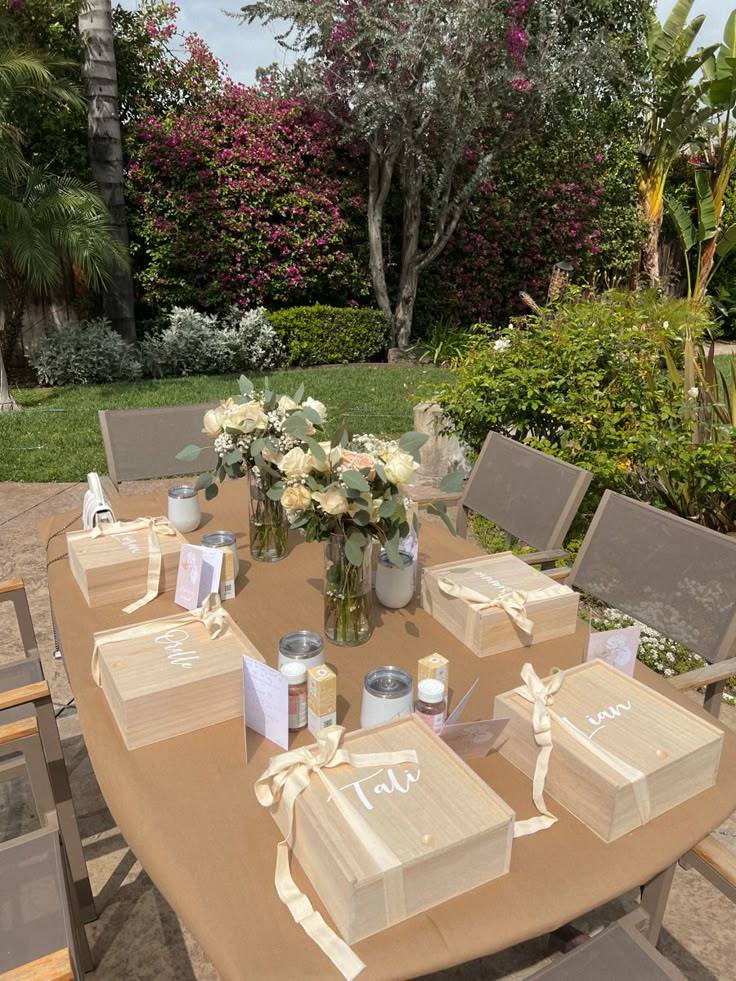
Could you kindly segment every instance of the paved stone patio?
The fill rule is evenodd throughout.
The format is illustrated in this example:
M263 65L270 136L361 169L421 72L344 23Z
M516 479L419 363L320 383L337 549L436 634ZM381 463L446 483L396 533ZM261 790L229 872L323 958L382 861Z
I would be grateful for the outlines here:
M127 846L106 807L90 765L73 706L61 714L59 724L99 917L87 930L97 970L87 977L96 981L216 981L217 974L199 945L157 890ZM36 532L41 518L61 511L80 510L85 484L0 484L0 581L20 575L25 581L44 667L58 710L72 700L62 663L53 658L54 646L46 584L45 552ZM736 958L732 949L736 916L732 905L695 872L678 869L664 922L661 950L691 981L736 981ZM431 981L476 981L500 978L524 979L545 962L546 944L543 938L433 976ZM26 789L18 780L0 785L0 841L31 825L32 817L25 803ZM7 604L0 606L0 662L23 655ZM581 928L604 923L634 906L634 895L629 895L586 918ZM733 817L719 830L721 840L736 851L736 822ZM736 709L724 706L723 720L736 730ZM135 493L139 487L149 489L165 482L126 485L125 493ZM242 979L249 978L247 965L243 965Z

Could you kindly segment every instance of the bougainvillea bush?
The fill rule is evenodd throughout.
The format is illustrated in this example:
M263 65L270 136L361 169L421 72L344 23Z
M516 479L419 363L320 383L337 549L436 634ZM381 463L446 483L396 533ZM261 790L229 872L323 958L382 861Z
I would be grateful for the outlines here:
M130 142L129 193L138 283L150 308L190 305L206 310L263 305L271 308L322 301L341 305L369 297L356 218L361 204L360 191L338 159L333 128L298 99L284 96L266 87L252 88L225 82L219 92L208 92L208 98L172 110L162 117L150 116L138 125Z

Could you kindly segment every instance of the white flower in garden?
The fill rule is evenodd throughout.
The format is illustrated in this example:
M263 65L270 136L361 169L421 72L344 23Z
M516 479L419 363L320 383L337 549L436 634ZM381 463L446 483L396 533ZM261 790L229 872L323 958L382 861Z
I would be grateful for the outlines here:
M303 485L294 485L286 488L283 493L281 500L281 504L286 511L301 511L306 509L312 501L312 495L309 489Z
M389 481L397 485L401 485L408 484L413 478L414 472L419 469L419 465L410 454L398 448L392 448L385 458L384 472Z
M321 402L310 397L309 397L304 401L303 406L313 409L319 416L321 421L325 420L327 416L327 410L325 405Z
M308 475L311 470L310 455L299 447L295 447L285 454L280 463L279 466L283 473L290 479L298 478Z
M332 486L323 492L314 492L312 496L318 503L320 507L326 514L334 516L340 515L348 512L348 501L336 486Z
M206 412L203 419L203 423L204 427L203 432L212 437L219 435L222 429L222 425L225 414L225 409L221 406L217 408Z
M315 471L323 473L335 467L341 461L342 455L342 451L340 447L332 447L329 441L323 441L318 444L324 452L325 456L325 460L318 460L310 451L308 455L310 471Z
M299 408L296 402L288 396L282 396L277 403L277 410L281 415L285 415L288 412Z
M508 338L498 338L494 343L494 350L501 352L507 350L511 344L511 340Z
M666 319L662 324L662 328L666 331L669 327L669 323Z
M687 390L689 391L687 393L689 399L694 400L698 399L699 393L699 389L696 385Z

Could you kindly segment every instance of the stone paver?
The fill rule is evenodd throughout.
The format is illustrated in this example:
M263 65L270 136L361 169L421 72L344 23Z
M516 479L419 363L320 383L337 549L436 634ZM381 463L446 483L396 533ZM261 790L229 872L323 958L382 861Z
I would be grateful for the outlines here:
M72 706L63 713L59 722L99 917L87 930L97 970L88 978L100 981L216 981L217 974L198 945L139 865L116 826L99 791ZM0 484L0 580L22 575L26 583L44 668L59 709L72 698L61 662L53 659L53 637L46 584L45 552L37 534L37 524L48 514L80 508L85 485ZM695 872L678 869L664 922L661 949L691 981L736 981L736 960L732 954L733 906ZM546 944L541 938L497 954L432 976L432 981L483 981L499 978L523 979L545 963ZM17 781L0 784L0 826L10 836L31 822L25 788ZM0 663L22 653L7 603L0 605ZM606 922L633 906L635 896L629 895L583 919L581 929ZM721 829L721 841L736 848L736 821L732 818ZM125 494L166 485L167 481L125 485ZM736 730L736 710L724 706L723 720Z

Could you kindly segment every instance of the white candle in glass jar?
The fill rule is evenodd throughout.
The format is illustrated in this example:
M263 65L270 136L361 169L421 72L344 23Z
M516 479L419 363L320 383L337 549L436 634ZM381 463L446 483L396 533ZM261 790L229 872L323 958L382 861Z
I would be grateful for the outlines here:
M201 513L198 493L192 485L179 485L168 489L168 518L171 524L179 531L183 533L192 532L199 527L201 520Z
M387 608L397 609L405 607L413 598L415 591L415 578L414 559L412 555L404 551L399 552L403 564L399 566L392 565L385 551L381 551L376 572L375 590L378 600Z
M361 709L361 728L368 728L388 722L394 719L410 715L413 708L413 685L411 675L399 668L392 666L381 666L370 671L365 675Z

